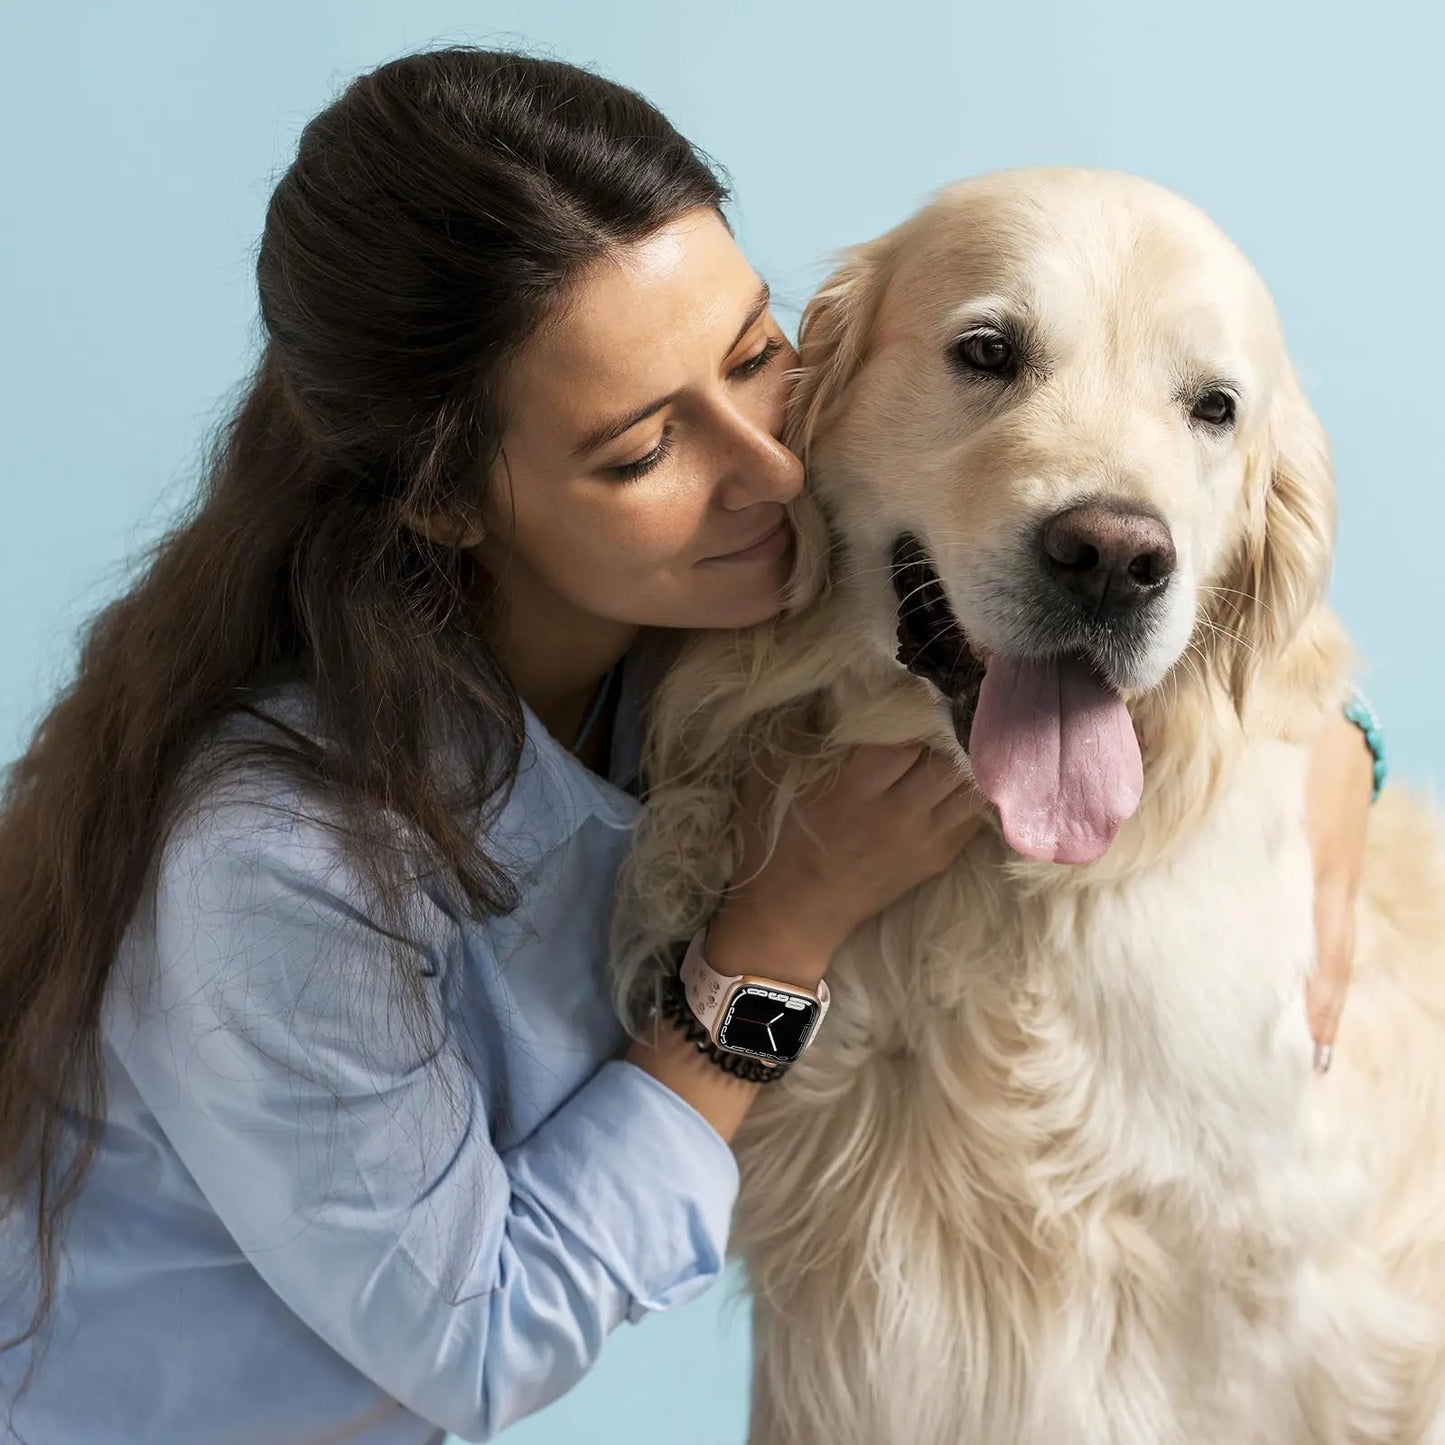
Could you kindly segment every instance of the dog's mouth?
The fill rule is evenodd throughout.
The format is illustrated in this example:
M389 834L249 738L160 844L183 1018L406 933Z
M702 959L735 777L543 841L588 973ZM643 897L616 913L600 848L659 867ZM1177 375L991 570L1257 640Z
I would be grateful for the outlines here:
M922 544L912 534L902 534L893 545L891 576L898 605L898 661L909 671L931 683L949 701L952 726L962 748L967 748L986 668L984 659L974 650L949 603L941 579Z
M890 574L897 603L898 663L934 686L948 703L952 728L983 792L998 808L1006 840L1022 856L1041 861L1087 863L1102 857L1121 825L1137 808L1142 792L1142 761L1132 723L1123 700L1090 660L1077 654L1049 656L994 655L971 642L948 601L942 580L920 540L907 532L895 540Z

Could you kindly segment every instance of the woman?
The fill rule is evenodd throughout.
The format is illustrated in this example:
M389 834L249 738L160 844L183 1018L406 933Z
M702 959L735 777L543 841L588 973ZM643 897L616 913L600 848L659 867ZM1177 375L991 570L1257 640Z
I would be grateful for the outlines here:
M613 1325L694 1297L720 1270L736 1176L727 1143L760 1087L701 1055L676 1028L629 1042L609 1011L604 953L613 877L633 813L638 716L653 659L680 629L753 626L779 610L792 556L784 509L803 477L780 441L790 351L721 217L723 186L661 116L633 93L557 63L455 48L403 59L360 79L309 125L269 207L257 268L266 347L193 514L162 543L142 580L93 624L76 678L11 774L0 831L0 1139L12 1273L0 1367L18 1436L40 1442L437 1441L445 1430L482 1440L558 1396L587 1370ZM829 790L799 801L771 857L748 858L708 940L711 965L815 986L850 928L950 862L976 825L978 803L943 756L868 747ZM1315 786L1327 958L1342 961L1370 772L1357 734L1345 722L1320 748ZM1343 967L1314 1001L1327 1044ZM744 807L755 816L765 784L750 780Z

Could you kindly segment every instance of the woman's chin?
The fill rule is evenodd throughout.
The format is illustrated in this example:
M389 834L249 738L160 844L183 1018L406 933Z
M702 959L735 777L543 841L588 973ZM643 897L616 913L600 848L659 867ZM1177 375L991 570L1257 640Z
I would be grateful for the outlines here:
M683 589L671 593L664 617L655 609L642 625L691 631L740 630L755 627L777 616L785 608L793 566L792 548L764 566L751 562L734 566L697 566L685 577Z
M715 629L747 629L764 623L781 613L786 603L786 589L790 574L790 564L776 569L772 577L755 582L747 588L738 588L735 595L722 602L714 609L712 618L701 623L703 627Z

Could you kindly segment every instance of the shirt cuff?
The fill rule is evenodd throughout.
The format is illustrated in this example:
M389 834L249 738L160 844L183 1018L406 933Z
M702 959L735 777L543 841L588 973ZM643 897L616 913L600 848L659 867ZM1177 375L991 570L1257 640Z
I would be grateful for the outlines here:
M514 1190L525 1193L595 1254L628 1297L627 1317L635 1323L646 1313L685 1303L703 1292L722 1270L739 1176L735 1159L723 1136L676 1093L632 1063L611 1060L531 1137L502 1156Z

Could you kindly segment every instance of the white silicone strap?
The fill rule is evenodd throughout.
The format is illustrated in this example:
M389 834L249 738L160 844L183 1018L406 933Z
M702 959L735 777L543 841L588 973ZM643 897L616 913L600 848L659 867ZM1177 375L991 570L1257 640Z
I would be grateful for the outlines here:
M704 953L705 927L693 936L685 953L679 974L689 1008L716 1042L716 1028L724 1007L735 987L743 980L739 977L720 974L708 963ZM814 994L819 1006L819 1016L811 1034L815 1037L829 1006L830 995L826 981L820 981ZM812 992L800 986L758 976L758 981L797 993L806 994Z

